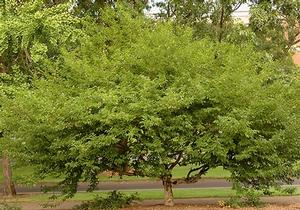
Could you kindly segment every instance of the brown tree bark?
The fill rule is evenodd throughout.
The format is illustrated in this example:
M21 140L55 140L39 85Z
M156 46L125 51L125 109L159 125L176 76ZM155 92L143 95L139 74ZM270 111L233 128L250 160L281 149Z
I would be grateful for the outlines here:
M15 186L12 179L12 175L9 158L7 154L4 152L2 156L3 175L4 181L3 180L4 195L9 196L16 196L16 191Z
M168 177L164 177L162 178L164 189L164 202L165 206L174 206L174 200L172 188L172 183L171 176L166 176Z
M225 9L223 4L221 8L221 13L219 27L220 32L219 30L219 36L218 40L220 44L222 42L223 36L224 31L223 30L225 20L224 22Z

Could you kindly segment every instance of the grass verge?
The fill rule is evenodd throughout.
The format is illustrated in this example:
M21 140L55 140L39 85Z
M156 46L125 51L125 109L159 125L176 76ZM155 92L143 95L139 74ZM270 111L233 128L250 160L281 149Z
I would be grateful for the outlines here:
M218 197L226 197L234 195L235 191L230 188L203 188L199 189L174 189L174 198L197 198ZM144 200L163 199L163 191L160 189L155 189L151 190L119 190L126 194L138 193L139 197ZM21 195L14 199L10 199L9 201L18 202L31 202L44 201L48 201L49 197L54 194L49 193L45 194ZM84 201L93 199L97 195L105 195L107 192L79 192L72 198L69 200L76 201Z
M155 180L155 178L141 177L127 176L123 176L122 179L118 176L114 176L112 177L100 175L99 178L102 181L134 181L151 180ZM33 168L31 167L21 167L19 168L13 169L13 173L14 179L17 180L17 184L19 180L26 180L26 177L30 177L33 173ZM226 178L230 177L230 172L226 170L225 171L222 167L218 167L208 171L206 175L203 176L203 178L216 178L214 179L222 178ZM173 177L176 178L180 178L185 177L188 171L190 170L191 166L184 166L180 167L176 167L173 172ZM45 179L41 181L46 182L58 182L62 179L53 177L48 177ZM3 180L3 176L0 176L0 184L1 184ZM2 174L2 167L0 167L0 174Z
M176 199L201 198L221 198L228 197L232 196L236 194L236 192L230 188L218 187L220 188L212 188L190 189L192 188L186 189L174 189L174 196ZM144 200L163 199L164 195L162 189L155 189L151 190L119 190L126 194L138 193L139 197ZM47 194L39 194L25 195L21 195L16 198L12 199L5 199L5 201L18 203L21 202L44 202L49 201L49 197L54 194L49 193ZM74 197L69 200L74 201L85 201L93 199L97 195L106 195L108 192L78 192ZM279 196L287 196L288 194L281 193L279 192L275 192L274 195ZM300 187L297 187L295 193L292 195L300 195Z

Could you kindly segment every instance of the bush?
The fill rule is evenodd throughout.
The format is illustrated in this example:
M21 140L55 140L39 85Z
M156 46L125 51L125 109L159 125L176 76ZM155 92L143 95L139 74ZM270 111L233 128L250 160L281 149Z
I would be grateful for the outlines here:
M234 188L236 191L236 195L231 197L226 201L225 202L225 206L228 206L234 208L238 208L247 206L256 207L262 206L263 204L260 199L261 197L264 193L260 191L253 188L249 188L242 186L238 183L234 183Z
M113 191L108 194L108 196L103 196L97 195L92 201L84 202L84 203L80 205L75 207L74 210L99 210L106 209L113 210L130 206L133 202L140 199L137 195L137 194L126 195L126 194L115 191Z
M0 205L0 210L21 210L21 208L17 206L8 204L4 202L1 202Z
M261 193L259 191L252 189L246 189L242 195L243 195L243 201L246 206L251 206L255 207L263 205L262 204L261 199L260 201Z
M280 191L285 194L292 195L295 193L296 189L296 187L288 187L284 188Z

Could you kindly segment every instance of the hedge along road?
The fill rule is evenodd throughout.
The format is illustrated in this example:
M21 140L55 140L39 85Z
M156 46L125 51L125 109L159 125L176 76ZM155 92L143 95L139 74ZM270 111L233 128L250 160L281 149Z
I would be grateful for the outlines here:
M128 181L126 182L100 182L97 186L95 190L98 191L102 191L123 190L142 190L161 189L162 185L161 181ZM184 184L174 185L174 188L183 189L209 188L228 187L232 187L232 183L225 179L201 179L197 183L189 184ZM18 193L37 193L42 191L42 186L53 186L54 183L42 183L32 187L18 186L16 188ZM88 183L79 183L77 190L80 192L87 190L89 186ZM296 180L293 184L295 186L300 185L300 180ZM4 187L0 186L0 191L3 192L3 188Z

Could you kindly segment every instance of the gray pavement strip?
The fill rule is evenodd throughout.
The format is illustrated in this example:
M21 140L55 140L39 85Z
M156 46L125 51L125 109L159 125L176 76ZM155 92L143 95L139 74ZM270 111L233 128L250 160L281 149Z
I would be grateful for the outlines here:
M100 182L96 187L95 191L103 191L103 192L115 190L127 190L125 191L132 190L147 190L162 189L163 187L161 181L139 181L137 182L131 181L127 182ZM174 185L174 189L191 189L212 188L225 188L232 187L232 184L228 180L222 179L202 179L196 183L188 184L184 184ZM17 186L17 192L22 193L32 193L41 192L42 184L31 187ZM88 188L88 183L80 183L77 189L80 192L85 192ZM300 186L300 180L296 180L292 186ZM0 192L3 192L3 187L0 185ZM51 185L51 183L45 183L45 185Z

